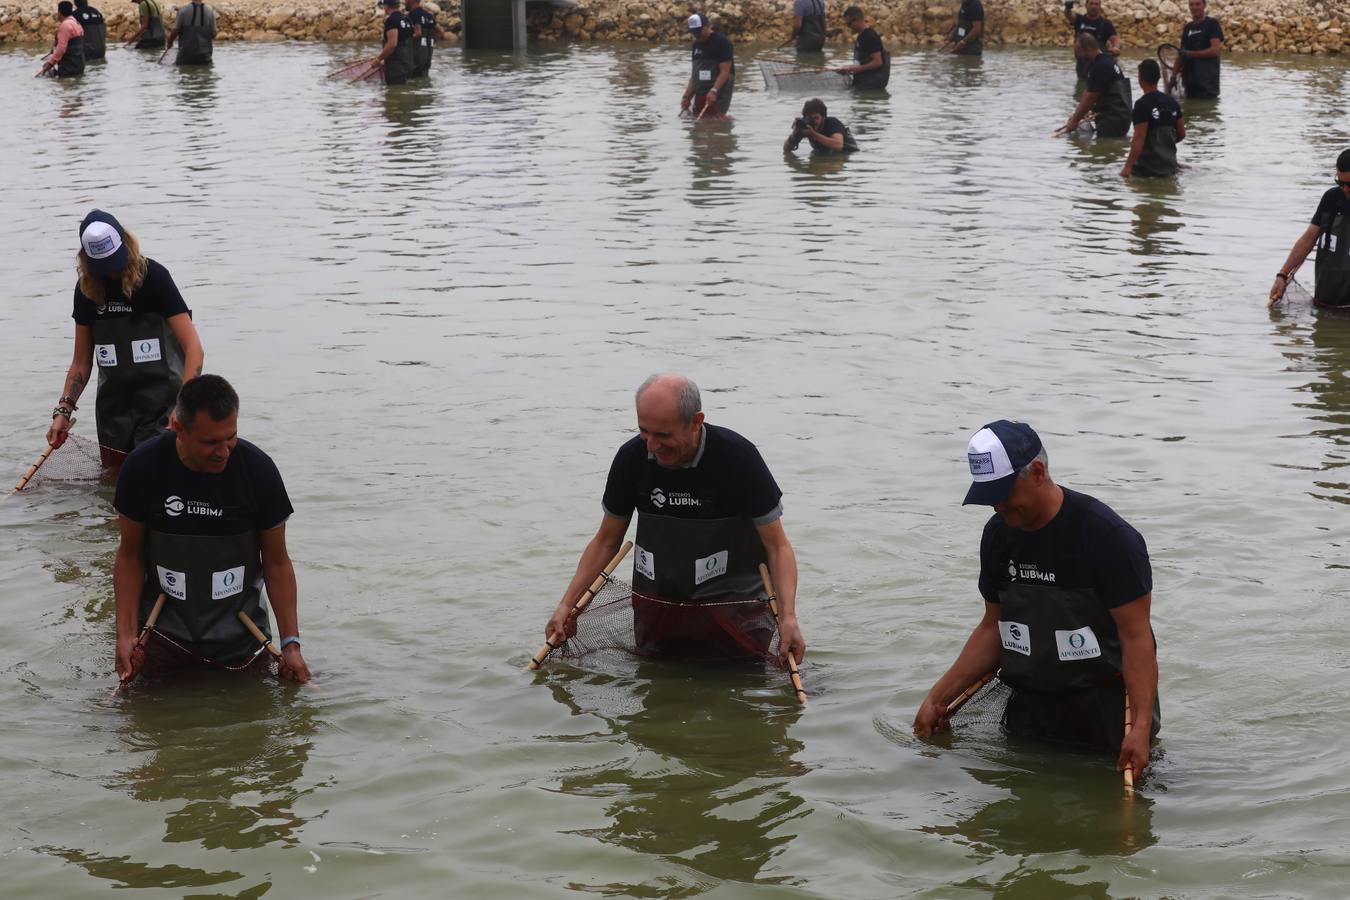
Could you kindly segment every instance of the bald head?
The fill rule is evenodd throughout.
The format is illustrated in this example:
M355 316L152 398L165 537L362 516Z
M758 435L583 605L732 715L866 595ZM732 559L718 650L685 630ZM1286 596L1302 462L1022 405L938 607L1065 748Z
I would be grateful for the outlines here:
M1100 45L1096 38L1091 34L1087 32L1080 32L1077 38L1076 43L1078 48L1086 53L1096 52L1100 52Z
M673 374L657 374L646 379L637 391L636 404L639 434L651 455L659 465L669 468L687 465L696 457L700 444L704 416L701 410L701 400L697 386L686 377Z
M652 374L641 384L636 393L636 401L640 411L647 405L653 413L674 414L685 424L691 424L696 414L702 412L700 391L696 384L684 376L672 373Z

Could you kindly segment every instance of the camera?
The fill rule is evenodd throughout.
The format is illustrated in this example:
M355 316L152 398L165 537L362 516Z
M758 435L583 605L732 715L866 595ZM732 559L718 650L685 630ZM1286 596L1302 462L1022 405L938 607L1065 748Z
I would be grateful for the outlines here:
M794 121L793 126L795 131L807 131L809 124L805 117L797 117Z

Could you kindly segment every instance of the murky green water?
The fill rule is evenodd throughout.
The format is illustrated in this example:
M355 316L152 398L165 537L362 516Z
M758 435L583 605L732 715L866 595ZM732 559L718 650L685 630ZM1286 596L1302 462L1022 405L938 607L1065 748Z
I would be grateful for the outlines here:
M0 862L6 898L103 897L111 886L184 897L821 897L826 898L1343 897L1350 870L1345 549L1350 480L1350 321L1296 307L1266 313L1261 297L1329 179L1346 130L1342 66L1334 60L1230 59L1221 102L1192 108L1180 179L1128 185L1116 177L1125 143L1051 139L1073 104L1067 51L990 53L983 62L901 53L888 98L826 98L864 147L847 162L784 160L780 145L802 99L765 92L746 51L731 124L691 127L674 116L687 65L680 47L540 51L521 61L440 52L430 86L395 91L323 80L353 47L221 45L212 72L184 73L120 49L78 85L34 81L35 53L0 52L6 301L0 305L0 467L17 477L37 451L68 360L76 224L91 205L113 210L172 271L194 310L210 369L230 377L245 398L240 430L278 460L297 510L289 529L316 692L257 682L207 681L113 701L111 567L116 538L106 485L54 485L0 504L6 627L0 634ZM1030 419L1045 437L1059 481L1101 496L1142 530L1153 556L1165 732L1154 776L1130 806L1109 763L1016 749L980 736L927 745L907 735L913 709L979 617L975 556L983 514L961 507L968 433L1003 415ZM800 557L810 707L799 713L779 677L649 665L619 671L519 672L598 517L610 455L632 429L631 391L650 370L685 370L703 385L710 418L755 440L785 490L786 526Z

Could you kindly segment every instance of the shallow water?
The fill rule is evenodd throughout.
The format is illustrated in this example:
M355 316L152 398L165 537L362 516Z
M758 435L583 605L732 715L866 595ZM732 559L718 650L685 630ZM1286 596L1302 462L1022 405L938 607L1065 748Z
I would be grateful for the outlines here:
M864 149L850 160L784 159L780 146L802 98L766 92L745 49L731 123L691 126L674 115L687 64L681 47L544 50L519 60L439 51L431 84L396 90L324 80L355 47L222 44L214 71L186 73L119 49L77 85L33 80L34 52L1 51L7 302L0 306L0 465L17 476L36 454L68 361L76 224L93 204L115 212L170 269L194 310L208 362L242 393L241 431L277 459L297 510L288 531L299 574L305 649L319 689L214 679L113 700L110 486L52 484L0 504L1 590L9 622L0 639L0 858L7 897L86 897L129 886L165 896L460 897L1341 897L1350 874L1347 756L1345 529L1350 492L1350 321L1296 306L1267 313L1262 295L1330 179L1346 127L1343 67L1332 58L1226 60L1222 101L1192 107L1180 178L1128 184L1116 177L1126 144L1050 138L1073 104L1067 51L991 52L983 61L898 53L889 97L827 97ZM1007 415L1038 426L1060 482L1100 496L1141 530L1153 554L1164 729L1154 775L1129 805L1108 762L1022 749L979 735L923 744L907 734L914 708L979 618L975 553L984 515L962 507L965 439L984 422ZM786 526L800 560L810 707L797 711L780 676L660 665L519 672L593 528L610 455L634 427L630 392L649 371L687 371L703 385L709 417L754 439L785 490Z

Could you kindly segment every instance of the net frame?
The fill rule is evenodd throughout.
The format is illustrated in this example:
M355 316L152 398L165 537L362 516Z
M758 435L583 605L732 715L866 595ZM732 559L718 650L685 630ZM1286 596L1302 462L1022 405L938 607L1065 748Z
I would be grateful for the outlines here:
M1181 51L1175 44L1165 43L1158 47L1157 56L1161 70L1164 92L1178 100L1182 99L1182 89L1180 83L1180 73Z
M93 482L119 467L128 454L69 432L65 441L60 448L48 447L29 468L14 486L11 493L28 493L45 484L55 482Z
M760 56L755 59L767 88L781 92L816 93L849 89L852 80L851 76L823 67L803 64L795 60L766 56Z

